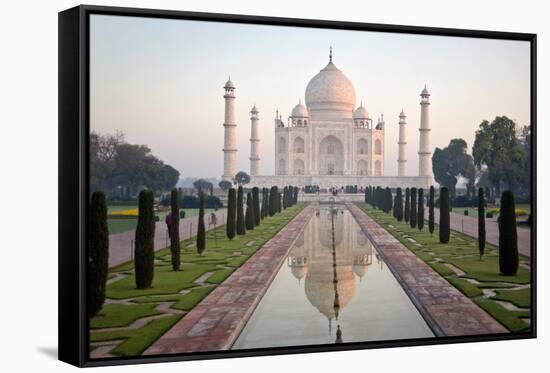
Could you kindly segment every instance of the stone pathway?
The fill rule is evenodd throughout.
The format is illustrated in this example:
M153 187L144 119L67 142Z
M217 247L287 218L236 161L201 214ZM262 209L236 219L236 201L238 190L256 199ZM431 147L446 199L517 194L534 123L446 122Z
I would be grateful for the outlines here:
M451 212L450 215L451 229L477 239L478 235L478 221L477 217L461 215L457 213ZM527 257L531 258L531 230L523 227L517 227L518 241L518 249L520 254ZM486 241L498 247L499 243L499 231L496 219L486 219ZM439 208L434 208L434 219L437 225L439 221ZM455 210L460 211L460 208L454 208Z
M419 311L437 336L456 336L503 333L508 332L505 328L448 282L371 218L362 210L353 204L347 202L347 206L364 232L372 242L388 266Z
M135 238L135 230L109 235L109 268L113 267L117 265L125 263L133 259L133 252L132 245ZM182 241L196 235L198 224L198 216L180 219L180 238ZM154 247L155 251L162 249L170 245L166 225L164 221L156 222L155 231ZM226 223L226 209L221 209L216 212L218 220L217 227ZM209 226L208 222L210 214L205 214L205 226L208 231L215 226Z
M240 333L275 276L290 249L313 214L314 206L310 204L260 249L246 262L177 323L166 333L145 351L143 355L169 354L191 352L225 350L229 349Z

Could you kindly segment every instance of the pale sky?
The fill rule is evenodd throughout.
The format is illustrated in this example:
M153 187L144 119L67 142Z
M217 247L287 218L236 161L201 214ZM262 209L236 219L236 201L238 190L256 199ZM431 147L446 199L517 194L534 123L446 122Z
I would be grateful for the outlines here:
M506 115L522 126L530 124L530 56L529 42L287 27L113 16L92 15L90 26L90 101L91 129L103 133L124 132L128 142L148 145L156 156L180 171L182 177L220 177L223 171L223 156L224 84L230 74L237 88L238 169L249 172L250 109L255 103L260 112L260 140L261 174L274 174L274 117L276 109L280 109L284 122L300 98L303 103L306 85L328 62L329 45L333 46L333 62L354 83L358 106L361 99L374 120L383 112L386 121L385 142L385 175L397 175L398 115L402 108L407 115L408 175L418 175L418 130L420 118L419 94L425 83L431 94L431 148L445 147L452 138L460 137L466 140L471 150L476 130L483 119L492 120L498 115Z

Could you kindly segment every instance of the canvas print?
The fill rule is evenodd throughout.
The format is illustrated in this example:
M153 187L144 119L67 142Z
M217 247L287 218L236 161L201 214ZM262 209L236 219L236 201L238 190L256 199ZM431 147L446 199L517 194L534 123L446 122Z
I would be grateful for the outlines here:
M526 41L297 27L148 17L90 14L89 25L89 178L86 289L88 359L120 358L305 346L332 346L366 342L425 341L464 336L520 335L531 331L532 304L531 231L532 222L531 81L530 43Z

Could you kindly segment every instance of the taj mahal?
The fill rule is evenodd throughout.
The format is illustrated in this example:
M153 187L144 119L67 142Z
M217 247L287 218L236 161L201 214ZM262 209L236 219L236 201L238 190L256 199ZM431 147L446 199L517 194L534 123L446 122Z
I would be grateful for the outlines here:
M418 175L407 176L407 117L402 110L396 121L399 127L398 150L398 175L387 176L384 171L385 149L385 122L383 113L374 121L362 101L356 108L356 92L353 84L334 63L331 47L328 64L309 81L305 91L305 106L300 100L285 121L277 109L274 120L275 158L275 175L265 175L261 173L260 162L259 111L255 104L251 109L250 164L251 186L265 187L291 185L298 186L315 185L322 188L339 187L346 185L404 187L420 187L427 188L432 185L429 111L430 95L426 87L421 91L418 162ZM236 86L230 78L224 86L225 111L224 132L224 166L222 179L232 181L237 171L237 147L235 110Z

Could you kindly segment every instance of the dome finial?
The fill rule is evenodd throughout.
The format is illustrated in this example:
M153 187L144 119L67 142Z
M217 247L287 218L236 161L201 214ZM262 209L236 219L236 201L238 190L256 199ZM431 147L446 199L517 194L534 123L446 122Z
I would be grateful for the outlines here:
M333 57L332 52L332 46L330 46L329 61L331 64L332 62L332 55Z

